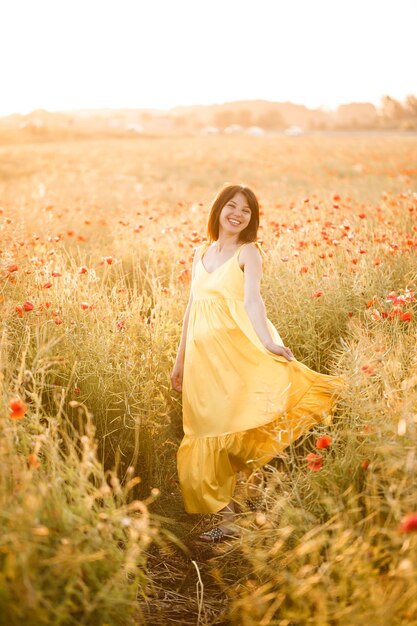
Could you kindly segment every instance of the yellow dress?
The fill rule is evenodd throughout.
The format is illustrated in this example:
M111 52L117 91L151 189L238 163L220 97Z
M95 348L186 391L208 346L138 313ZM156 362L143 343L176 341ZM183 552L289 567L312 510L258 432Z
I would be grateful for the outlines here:
M198 260L192 285L193 300L190 308L186 340L182 389L182 400L184 436L177 451L177 469L185 510L189 513L216 513L232 500L238 471L255 469L265 464L322 419L335 403L335 393L344 386L343 378L317 373L296 360L290 361L269 351L258 337L244 306L244 272L237 261L243 243L228 260L210 273L204 268L202 257L209 244L205 243L197 248ZM267 324L275 343L284 345L274 325L267 317Z

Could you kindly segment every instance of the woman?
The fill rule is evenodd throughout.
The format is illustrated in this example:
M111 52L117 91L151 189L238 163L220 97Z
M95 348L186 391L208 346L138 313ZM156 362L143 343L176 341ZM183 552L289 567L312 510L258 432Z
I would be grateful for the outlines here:
M260 289L263 251L256 240L259 223L259 206L255 193L245 186L226 184L217 194L212 204L207 227L209 241L197 248L193 259L191 291L184 317L181 338L171 377L172 388L182 394L184 436L177 453L177 469L186 511L190 513L222 513L222 524L199 536L203 541L218 541L233 534L234 509L233 498L237 472L243 471L248 475L266 463L318 422L333 406L335 393L343 385L342 378L317 373L295 359L290 349L284 346L277 330L267 317Z

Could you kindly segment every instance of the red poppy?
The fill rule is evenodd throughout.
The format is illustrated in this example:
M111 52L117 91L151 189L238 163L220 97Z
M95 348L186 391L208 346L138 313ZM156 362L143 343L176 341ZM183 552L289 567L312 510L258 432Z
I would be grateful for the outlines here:
M43 285L43 288L46 288L44 289L52 287L52 282L49 281L47 282Z
M23 308L25 311L29 311L33 310L34 307L33 303L29 301L25 301L23 304Z
M90 308L90 304L86 302L81 302L80 305L83 310L86 310Z
M17 305L15 308L15 310L17 313L19 317L23 317L23 307L21 305Z
M314 453L310 453L305 457L308 463L308 468L313 471L318 471L322 468L323 464L323 457L320 455Z
M362 461L361 466L363 469L367 469L369 465L369 459L364 459L366 460Z
M312 295L312 297L316 298L320 297L325 293L321 290L319 290L315 291Z
M24 401L17 397L12 399L11 399L9 403L10 413L9 418L16 420L20 420L24 417L28 410L28 408Z
M408 312L401 313L400 316L400 320L403 321L409 321L412 319L412 315L411 311L406 311Z
M399 528L400 532L408 532L417 531L417 512L413 512L406 515L402 520Z
M10 273L17 271L18 271L19 268L18 265L14 264L7 266L7 271Z
M40 463L38 459L36 454L32 453L28 455L28 460L29 466L35 469L39 468L40 467Z
M81 266L79 269L79 274L86 274L88 272L88 268L85 266Z
M332 441L330 437L326 435L322 435L324 436L319 437L316 442L316 448L319 449L324 449L328 447L331 443Z

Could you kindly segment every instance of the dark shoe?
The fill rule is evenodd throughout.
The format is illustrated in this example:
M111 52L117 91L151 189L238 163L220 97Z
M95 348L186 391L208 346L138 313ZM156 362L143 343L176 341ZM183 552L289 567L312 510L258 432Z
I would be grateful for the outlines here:
M235 538L239 535L236 533L227 533L218 527L214 527L209 531L205 532L199 536L199 539L203 541L213 543L217 543L222 541L226 539Z
M246 506L253 512L266 510L266 507L264 495L259 495L261 496L256 496L251 498L247 498L245 501Z

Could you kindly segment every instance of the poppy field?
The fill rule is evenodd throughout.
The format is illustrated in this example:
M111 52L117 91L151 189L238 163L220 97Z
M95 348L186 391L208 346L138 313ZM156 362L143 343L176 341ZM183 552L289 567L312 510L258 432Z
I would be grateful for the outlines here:
M34 626L127 625L338 626L344 625L397 626L417 623L417 188L417 138L413 135L330 135L200 136L105 138L0 145L0 299L2 314L0 345L1 406L0 427L0 624ZM211 200L225 181L250 186L260 200L261 222L257 237L266 253L263 263L262 293L268 316L296 358L319 372L345 375L349 385L332 413L259 472L265 480L264 506L256 512L242 506L237 522L241 529L241 538L213 546L201 545L195 537L214 520L184 513L176 471L176 451L182 437L181 395L171 389L170 379L189 293L194 250L204 239ZM241 480L236 495L238 502L245 485Z

